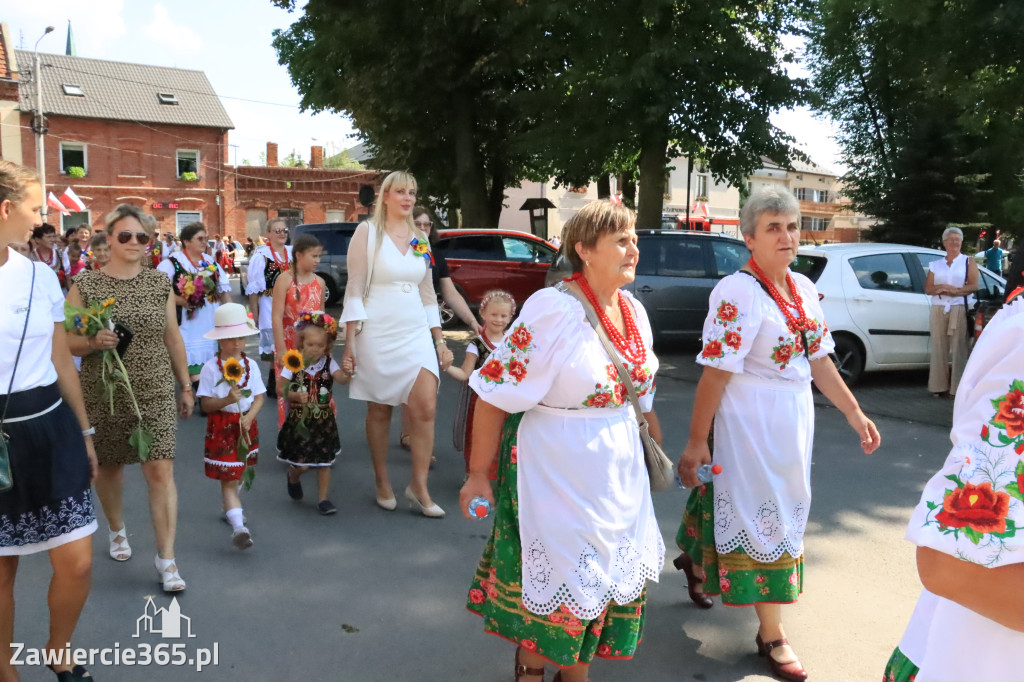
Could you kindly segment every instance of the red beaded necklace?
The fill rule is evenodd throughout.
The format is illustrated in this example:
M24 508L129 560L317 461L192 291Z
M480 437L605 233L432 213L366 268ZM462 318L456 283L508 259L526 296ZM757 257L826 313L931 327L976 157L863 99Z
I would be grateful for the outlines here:
M285 247L284 256L285 256L284 260L279 260L273 246L268 243L267 245L273 258L273 262L277 265L280 271L285 271L289 269L289 261L287 257L287 246Z
M792 333L804 332L813 330L816 326L813 320L808 317L803 307L803 302L798 290L794 284L788 270L786 274L786 282L793 299L792 303L786 300L778 289L765 275L752 257L748 262L752 270L765 285L769 294L786 319L788 327Z
M636 326L633 314L621 292L616 292L621 313L626 331L626 337L621 334L604 311L603 307L598 303L597 298L585 277L580 273L576 273L567 281L576 281L581 290L596 312L602 326L615 347L628 362L639 365L646 361L646 349L639 331Z
M250 378L250 367L244 352L241 355L241 363L244 368L244 375L241 381L236 385L240 389L244 389L247 385ZM217 359L217 365L219 371L222 377L224 372L223 366L223 362L218 352Z

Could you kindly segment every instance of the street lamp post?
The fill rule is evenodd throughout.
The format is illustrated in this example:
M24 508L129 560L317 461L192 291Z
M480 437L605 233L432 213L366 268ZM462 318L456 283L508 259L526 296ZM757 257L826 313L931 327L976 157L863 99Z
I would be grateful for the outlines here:
M55 30L53 26L48 26L35 44L34 53L35 88L36 99L34 124L33 129L36 135L36 164L43 196L46 197L46 181L44 137L47 131L42 106L41 59L38 52L38 45L45 36Z

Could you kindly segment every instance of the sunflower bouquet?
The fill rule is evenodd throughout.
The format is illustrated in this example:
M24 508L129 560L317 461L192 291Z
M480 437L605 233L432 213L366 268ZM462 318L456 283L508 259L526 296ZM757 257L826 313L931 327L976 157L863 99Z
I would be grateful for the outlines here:
M308 390L301 375L306 366L305 360L300 351L292 349L286 352L282 360L284 367L292 372L292 380L286 385L285 395L292 392L307 394ZM307 440L311 435L306 423L308 419L322 417L322 412L325 408L319 403L319 395L317 401L311 403L305 394L301 407L293 408L301 411L296 426L296 435Z
M154 439L144 424L138 402L135 397L126 368L117 349L100 350L101 373L100 378L104 396L109 404L111 414L115 414L114 399L119 387L126 393L136 417L137 423L129 438L129 442L138 452L141 461L146 461ZM116 299L111 297L104 300L96 301L85 307L75 307L65 302L65 330L74 335L93 338L102 330L114 330L113 318L116 307Z
M222 369L222 376L217 385L225 383L233 387L238 386L242 397L247 398L252 395L251 389L245 388L248 382L248 366L244 366L237 358L231 357L223 362ZM248 457L252 447L252 443L248 431L239 426L239 437L236 447L236 456L238 461L243 463L244 469L241 481L246 491L251 489L255 476L255 469L248 464ZM242 407L237 403L240 413Z

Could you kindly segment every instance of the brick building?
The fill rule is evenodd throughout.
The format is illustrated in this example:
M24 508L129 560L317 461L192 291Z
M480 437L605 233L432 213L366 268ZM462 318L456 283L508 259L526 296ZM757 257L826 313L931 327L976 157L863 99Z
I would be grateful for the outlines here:
M277 144L268 143L267 166L232 166L227 163L228 135L232 122L204 72L42 53L42 107L46 117L45 161L47 189L59 195L70 185L86 205L88 210L66 216L50 215L47 220L63 229L85 223L101 229L105 215L119 203L134 204L157 218L160 231L178 231L189 222L202 221L210 234L227 234L237 239L260 236L268 218L283 216L291 223L353 220L368 210L357 202L360 187L365 184L379 190L381 178L377 172L323 168L323 148L314 146L309 168L280 167L277 160ZM35 135L31 128L35 112L36 84L32 52L12 49L8 27L0 22L0 157L35 169Z

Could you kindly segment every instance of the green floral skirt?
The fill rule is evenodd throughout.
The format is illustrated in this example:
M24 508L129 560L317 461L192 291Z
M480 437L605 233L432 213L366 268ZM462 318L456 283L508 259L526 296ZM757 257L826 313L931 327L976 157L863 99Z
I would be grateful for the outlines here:
M919 669L897 647L888 662L884 672L882 682L914 682Z
M794 558L787 552L774 562L764 563L751 558L741 548L727 554L719 554L716 549L714 534L714 501L713 482L691 490L676 538L677 545L693 559L694 564L703 566L707 578L703 587L705 593L712 596L721 595L723 605L744 606L760 603L794 603L802 592L803 574L803 556Z
M637 600L621 606L611 602L600 616L592 620L580 620L563 605L548 616L540 616L525 609L521 599L522 589L521 543L518 525L518 505L516 451L517 430L523 414L513 414L506 419L501 442L493 531L478 566L469 591L467 609L484 617L484 631L504 638L540 655L562 668L589 662L595 657L631 659L642 637L646 599L646 588Z

